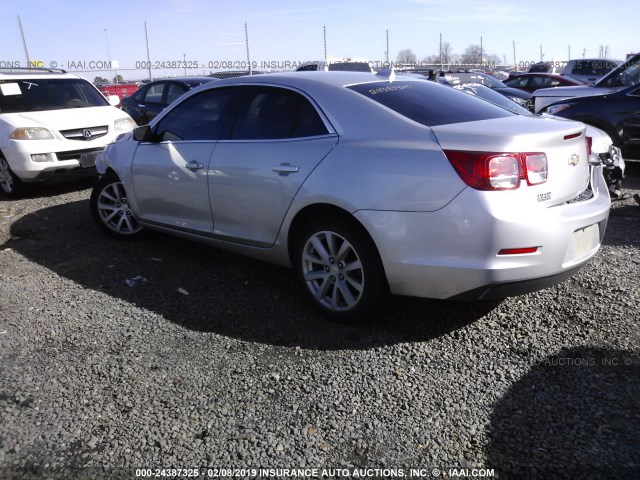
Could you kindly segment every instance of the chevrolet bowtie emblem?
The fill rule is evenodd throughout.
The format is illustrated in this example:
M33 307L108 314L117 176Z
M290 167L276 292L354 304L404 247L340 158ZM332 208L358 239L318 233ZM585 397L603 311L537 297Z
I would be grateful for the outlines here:
M580 158L578 154L572 154L569 158L568 163L569 165L574 166L578 165L579 161L580 163Z

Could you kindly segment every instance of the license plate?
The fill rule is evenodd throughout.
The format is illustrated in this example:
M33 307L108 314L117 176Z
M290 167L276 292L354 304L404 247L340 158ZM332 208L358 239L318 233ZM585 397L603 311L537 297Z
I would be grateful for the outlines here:
M93 152L89 153L85 153L80 155L80 165L82 168L86 168L95 167L96 159L98 155L101 152Z
M568 249L566 257L567 262L578 258L587 253L599 245L599 228L598 224L595 224L573 232Z

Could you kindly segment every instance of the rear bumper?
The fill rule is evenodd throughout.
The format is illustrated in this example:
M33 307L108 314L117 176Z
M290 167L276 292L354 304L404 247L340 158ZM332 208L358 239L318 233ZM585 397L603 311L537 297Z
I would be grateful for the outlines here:
M435 212L395 212L361 211L355 215L372 234L381 256L391 291L395 294L443 299L450 298L496 298L531 292L566 280L589 261L598 251L604 234L608 218L610 202L607 188L602 175L602 167L593 168L591 182L594 195L589 200L550 207L535 205L526 208L499 192L481 192L467 188L444 208ZM593 234L589 244L576 249L577 232L589 227ZM512 255L497 255L501 249L539 247L535 253Z
M485 300L498 299L525 294L537 291L563 282L579 271L586 263L586 262L572 268L568 269L560 273L540 278L502 283L486 285L451 297L452 300Z

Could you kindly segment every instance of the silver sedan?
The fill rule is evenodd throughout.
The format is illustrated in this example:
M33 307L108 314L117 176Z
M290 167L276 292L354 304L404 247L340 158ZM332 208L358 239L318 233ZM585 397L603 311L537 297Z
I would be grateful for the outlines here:
M519 115L437 83L385 74L338 72L299 72L228 79L198 87L164 111L152 123L120 136L96 162L101 176L91 196L91 209L99 227L116 238L135 238L152 229L204 242L231 251L294 268L309 299L327 315L342 322L359 317L374 309L387 293L443 299L455 298L474 299L497 298L538 290L568 278L597 253L606 228L610 202L601 167L589 163L590 140L583 124L559 119Z

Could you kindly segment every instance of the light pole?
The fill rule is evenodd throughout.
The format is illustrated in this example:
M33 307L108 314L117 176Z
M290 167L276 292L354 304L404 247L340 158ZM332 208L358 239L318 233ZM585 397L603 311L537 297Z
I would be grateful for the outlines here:
M109 63L110 67L112 65L112 61L111 56L109 39L108 30L109 29L105 28L104 29L106 39L108 58ZM118 84L117 79L117 69L114 68L114 83Z

